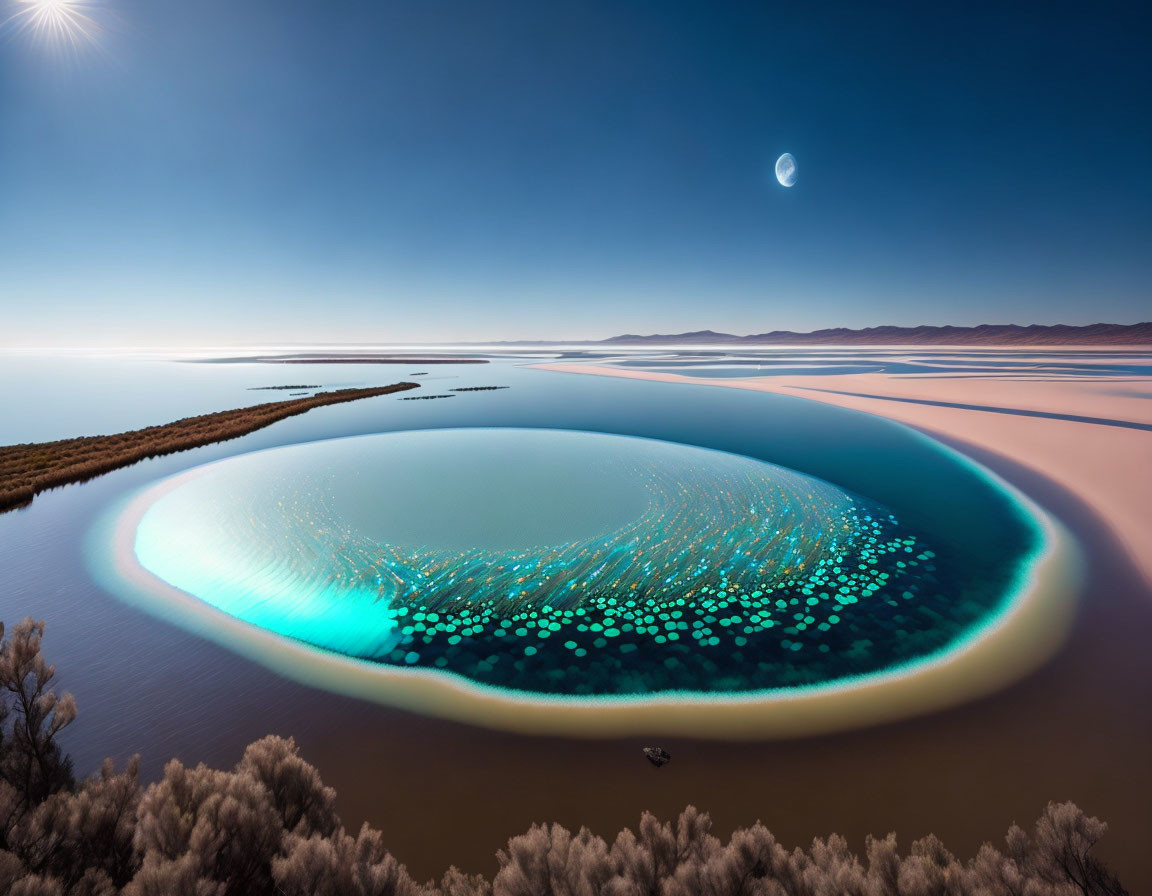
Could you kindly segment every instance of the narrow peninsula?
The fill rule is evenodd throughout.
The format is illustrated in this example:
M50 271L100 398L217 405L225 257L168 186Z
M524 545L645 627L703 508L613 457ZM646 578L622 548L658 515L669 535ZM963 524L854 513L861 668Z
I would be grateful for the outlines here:
M400 354L383 354L367 353L343 355L335 354L306 354L202 358L190 360L186 363L205 364L251 364L255 363L266 364L371 364L416 366L431 365L481 364L488 364L489 360L485 358L467 357L431 357L411 356Z
M186 418L170 423L122 433L0 447L0 513L29 504L36 494L52 488L89 479L148 458L165 455L239 437L318 407L380 396L418 388L419 383L402 382L382 387L352 388L320 393L310 397L264 403L254 406Z

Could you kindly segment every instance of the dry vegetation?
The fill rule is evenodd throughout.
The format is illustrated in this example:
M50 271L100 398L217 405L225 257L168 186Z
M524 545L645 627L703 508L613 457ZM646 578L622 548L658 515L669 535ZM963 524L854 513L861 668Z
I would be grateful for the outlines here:
M305 398L265 403L250 407L186 418L171 423L113 435L84 437L59 441L0 447L0 513L28 504L36 494L51 488L89 479L148 458L174 453L242 436L281 420L323 406L389 394L420 387L417 383L403 382L383 387L347 389L321 393Z
M815 839L808 849L785 849L761 823L735 832L726 843L712 835L710 817L690 807L672 823L644 814L636 831L625 829L608 841L583 828L575 834L556 824L535 825L496 854L499 868L492 880L450 869L439 882L418 883L386 849L380 833L366 825L349 834L334 810L336 795L298 754L293 740L269 736L249 746L235 768L227 771L169 761L160 780L141 787L136 759L119 773L108 760L98 774L77 784L56 735L77 716L74 700L51 689L54 672L40 653L44 624L26 619L0 645L0 893L16 896L1127 896L1118 881L1090 852L1107 827L1069 803L1049 804L1030 834L1013 825L1002 847L985 844L971 861L961 862L933 835L917 841L903 854L894 835L868 839L861 857L838 835Z

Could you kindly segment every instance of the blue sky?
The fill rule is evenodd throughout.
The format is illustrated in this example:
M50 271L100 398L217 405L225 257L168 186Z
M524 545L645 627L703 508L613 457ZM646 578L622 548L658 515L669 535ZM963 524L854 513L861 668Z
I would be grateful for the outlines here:
M0 47L0 344L157 344L597 338L624 332L669 332L705 328L739 332L880 324L1134 321L1152 318L1152 118L1147 111L1149 13L1136 5L916 5L623 2L299 2L295 0L102 0L90 14L103 25L98 50L72 54L9 27ZM785 190L771 176L772 163L785 150L799 161L799 183Z

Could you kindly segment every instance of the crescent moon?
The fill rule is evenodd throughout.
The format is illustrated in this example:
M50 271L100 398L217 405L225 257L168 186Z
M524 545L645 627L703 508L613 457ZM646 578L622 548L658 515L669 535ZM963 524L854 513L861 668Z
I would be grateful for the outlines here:
M791 153L784 153L777 160L775 166L775 171L776 177L780 184L785 187L790 187L795 184L797 176L797 164Z

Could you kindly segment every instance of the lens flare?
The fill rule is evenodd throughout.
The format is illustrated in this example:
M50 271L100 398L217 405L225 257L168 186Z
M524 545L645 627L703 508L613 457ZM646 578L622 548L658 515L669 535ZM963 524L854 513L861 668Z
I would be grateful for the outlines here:
M101 29L92 14L95 6L93 0L14 0L15 11L3 24L19 33L26 33L57 46L77 51L87 46L95 46Z

